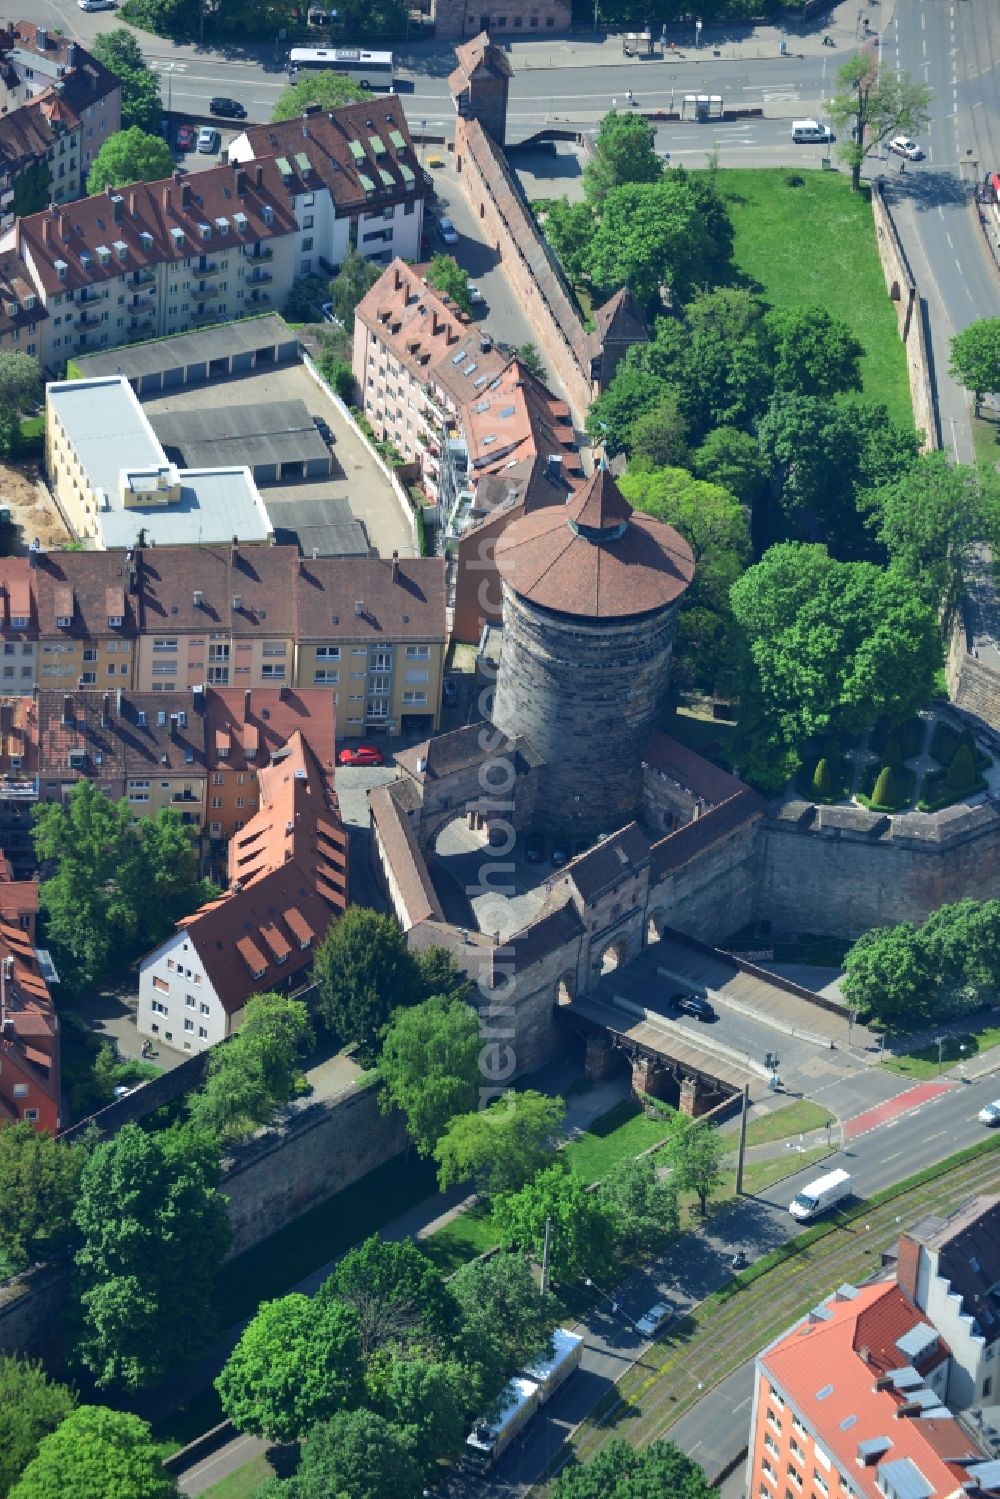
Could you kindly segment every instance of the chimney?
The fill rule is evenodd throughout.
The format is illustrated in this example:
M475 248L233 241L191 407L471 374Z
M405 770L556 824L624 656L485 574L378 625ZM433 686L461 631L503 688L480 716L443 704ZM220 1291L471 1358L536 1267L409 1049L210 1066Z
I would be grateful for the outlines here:
M181 184L184 180L185 174L180 169L175 168L172 174L172 180L176 183Z
M398 581L399 571L399 555L398 550L394 550L392 554L391 571L391 579L394 584Z
M11 732L13 725L13 706L9 700L4 700L0 705L0 735L5 739Z
M909 1400L901 1403L896 1409L894 1413L896 1419L918 1415L922 1412L921 1402L914 1400Z
M247 181L246 171L241 167L238 167L235 175L235 187L236 195L241 198L246 195Z
M920 1245L906 1234L901 1234L898 1243L896 1270L896 1280L899 1287L916 1305L920 1305L917 1296L917 1290L921 1251Z
M403 277L401 271L397 266L394 271L394 290L398 292L403 289Z
M189 180L184 180L181 185L181 206L185 208L190 207L192 190Z
M116 689L116 714L120 719L122 712L122 690L120 687Z
M254 168L255 180L255 185L257 189L262 189L264 181L264 169L262 163L257 163Z
M290 696L290 689L287 684L280 684L279 693L279 697L281 701L287 701Z
M432 310L432 316L431 337L435 336L442 330L436 310Z
M67 244L69 237L69 220L67 214L60 212L58 216L59 230L60 239Z
M110 727L110 694L104 693L102 699L101 726L106 729Z
M36 43L39 50L44 52L48 47L48 33L46 28L37 25L36 30Z
M76 64L76 44L70 41L67 46L67 65L74 68Z
M247 688L244 693L244 722L249 721L251 714L251 700L252 694L251 689Z
M115 223L122 223L124 215L124 200L121 194L115 193L112 198L113 219Z
M231 558L231 565L235 567L239 565L239 557L238 536L234 535L232 539Z
M49 217L45 217L42 221L42 231L43 243L50 246L52 242L51 235L51 225Z
M129 193L128 198L128 209L130 218L135 218L137 213L137 195L133 188Z
M172 739L176 738L178 733L178 714L176 712L169 714L169 732Z
M70 695L64 695L62 719L61 721L63 726L70 726L73 722L73 710L72 699Z
M162 195L164 212L168 215L171 211L171 188L168 184L164 184Z

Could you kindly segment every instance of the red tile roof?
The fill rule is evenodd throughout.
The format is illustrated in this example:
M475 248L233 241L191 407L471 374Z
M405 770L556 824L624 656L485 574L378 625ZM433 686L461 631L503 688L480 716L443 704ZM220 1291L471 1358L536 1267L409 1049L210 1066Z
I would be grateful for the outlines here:
M43 321L49 314L39 298L28 267L22 257L14 250L0 251L0 336L16 329L25 328L30 324ZM3 137L0 133L0 171L10 170L3 160Z
M248 689L209 689L205 696L206 748L208 767L213 770L222 766L235 771L258 770L299 730L321 767L332 774L334 766L335 726L332 695L329 689L273 688ZM223 758L219 752L223 745L229 751Z
M368 639L373 643L403 639L415 642L443 642L447 637L444 558L389 559L353 557L300 559L294 593L299 641L309 642Z
M743 782L671 737L657 730L652 736L643 760L647 766L674 780L691 793L714 807L747 789Z
M204 779L206 764L203 720L193 708L190 693L82 690L70 693L46 688L38 694L40 776L67 782L77 779L111 780L171 773ZM72 753L83 754L79 764L70 762Z
M131 639L138 633L138 602L130 583L127 555L120 552L39 552L30 575L36 601L38 627L44 636L80 639L117 637ZM110 626L109 591L115 590L115 601L122 600L123 610L114 609L115 615L122 614L122 626ZM57 625L58 618L71 618L70 627Z
M39 967L34 947L26 932L16 925L0 920L0 963L3 967L2 1000L0 1018L0 1105L9 1118L20 1118L19 1105L39 1108L38 1127L54 1131L58 1124L60 1081L58 1022L47 985ZM28 1082L29 1096L15 1102L12 1089L20 1081Z
M229 844L230 886L226 894L179 923L198 951L208 978L228 1015L239 1014L252 994L282 983L312 962L315 941L321 938L332 920L346 909L348 897L348 842L329 780L297 729L284 752L259 773L261 808Z

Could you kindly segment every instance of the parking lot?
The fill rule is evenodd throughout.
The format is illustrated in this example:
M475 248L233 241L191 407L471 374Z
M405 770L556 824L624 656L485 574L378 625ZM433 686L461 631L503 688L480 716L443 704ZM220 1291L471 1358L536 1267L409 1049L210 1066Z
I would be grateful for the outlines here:
M271 521L282 541L297 539L307 554L317 545L321 553L333 553L337 515L349 506L351 516L362 525L368 542L380 556L387 557L397 550L403 558L416 555L410 524L389 481L373 461L365 444L301 363L252 372L232 379L173 390L168 394L143 399L143 407L151 418L161 413L230 405L301 399L312 415L322 417L332 432L333 473L329 477L292 483L267 485L260 490Z

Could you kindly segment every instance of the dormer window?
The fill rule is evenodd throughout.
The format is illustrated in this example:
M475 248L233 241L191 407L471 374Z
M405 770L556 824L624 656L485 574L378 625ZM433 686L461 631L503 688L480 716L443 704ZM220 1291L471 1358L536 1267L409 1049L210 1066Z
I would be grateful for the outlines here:
M57 617L56 623L58 627L64 629L69 629L72 625L72 620L71 616L61 615Z
M264 224L268 226L273 225L274 217L273 207L268 204L262 205L262 215Z
M108 624L110 628L121 628L123 624L123 615L108 615Z
M207 241L210 239L211 231L211 226L206 223L199 223L199 230L200 236L203 241Z
M80 258L81 266L83 270L88 271L91 269L93 262L91 254L87 251L81 251Z
M114 244L115 253L121 261L127 259L128 249L127 243L122 240L116 240Z
M185 242L185 234L184 229L178 226L171 227L171 235L175 249L183 248Z
M228 233L229 225L229 220L225 217L219 217L215 219L215 227L221 235L225 235Z
M140 233L140 240L143 249L147 251L152 249L154 243L153 236L149 231L143 230Z
M60 280L65 280L68 272L68 263L61 259L57 259L54 263L54 267Z
M34 308L38 299L34 293L30 293L25 296L24 302L26 309L30 310Z
M11 625L13 629L18 630L28 629L29 619L24 616L11 616Z
M236 212L233 216L233 222L238 233L245 233L248 227L248 219L246 214L242 212Z
M110 263L111 257L111 252L109 248L105 246L97 246L97 253L99 261L102 266L106 266Z

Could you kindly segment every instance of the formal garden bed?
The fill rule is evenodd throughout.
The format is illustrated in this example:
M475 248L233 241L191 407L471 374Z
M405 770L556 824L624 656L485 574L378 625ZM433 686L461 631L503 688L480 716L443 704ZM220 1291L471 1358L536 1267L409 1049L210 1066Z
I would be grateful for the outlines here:
M856 797L857 802L872 811L880 813L897 813L907 810L912 803L916 784L916 773L903 765L897 769L872 763L865 768Z

